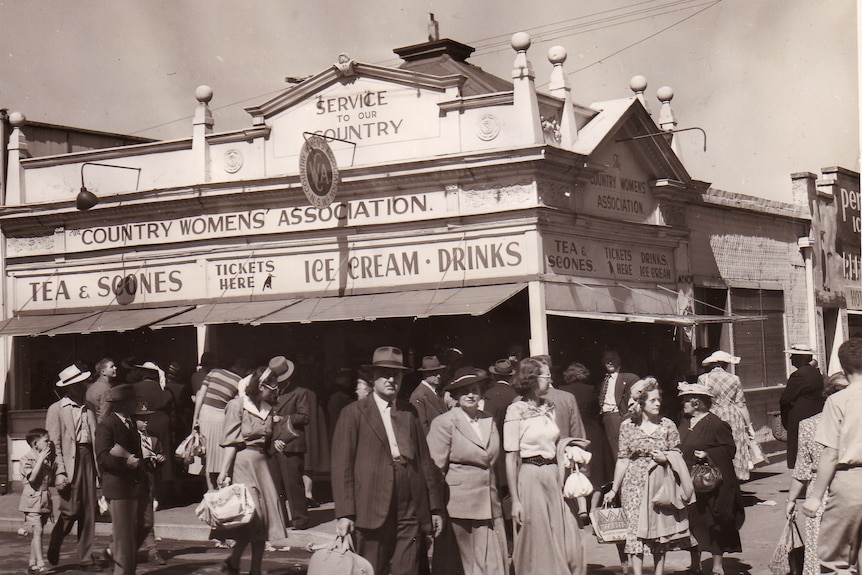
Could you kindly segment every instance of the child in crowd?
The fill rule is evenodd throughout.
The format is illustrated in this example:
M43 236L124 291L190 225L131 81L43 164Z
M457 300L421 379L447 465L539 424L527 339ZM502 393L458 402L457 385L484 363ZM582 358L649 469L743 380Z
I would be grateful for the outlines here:
M156 544L153 527L154 523L154 513L159 503L155 500L155 469L166 461L159 440L148 432L148 417L154 412L148 409L146 404L140 404L135 413L135 420L141 439L143 466L146 476L147 486L139 504L148 509L145 516L148 529L143 545L148 555L148 563L162 565L166 563L159 553Z
M48 431L42 428L34 428L27 433L26 440L32 449L20 459L21 472L24 486L18 510L25 514L25 525L31 528L33 534L30 553L28 573L32 575L46 572L42 549L42 536L44 528L52 511L52 503L48 487L54 484L56 465L53 445L49 438Z

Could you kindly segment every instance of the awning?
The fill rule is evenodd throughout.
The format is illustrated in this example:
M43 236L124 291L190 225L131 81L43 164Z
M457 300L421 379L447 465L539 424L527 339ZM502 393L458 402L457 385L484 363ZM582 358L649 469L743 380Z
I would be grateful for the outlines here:
M109 310L88 314L84 317L42 332L38 335L49 335L49 336L78 333L83 334L97 332L119 332L133 330L153 324L159 321L191 309L190 306L179 306L167 308L139 309L121 309Z
M183 313L169 317L150 326L155 329L170 327L196 325L209 325L231 323L247 324L257 319L297 303L302 300L292 299L285 300L248 302L238 302L207 304L200 305Z
M523 289L525 284L505 284L501 285L397 292L307 299L251 322L254 325L274 323L308 323L314 321L362 320L373 320L379 318L410 317L419 318L449 315L484 315Z
M14 317L0 323L0 336L35 336L93 315L97 312L86 312L84 313L58 314L52 315L30 315Z
M764 316L740 315L683 314L678 312L678 298L674 292L656 287L638 287L619 284L614 286L577 284L564 284L545 282L546 311L549 315L620 322L643 323L658 323L688 326L713 323L726 323L764 320Z

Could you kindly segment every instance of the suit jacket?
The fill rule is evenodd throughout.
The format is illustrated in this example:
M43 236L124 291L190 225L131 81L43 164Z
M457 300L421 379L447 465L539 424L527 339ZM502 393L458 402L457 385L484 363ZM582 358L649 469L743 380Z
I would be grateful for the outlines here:
M77 445L76 429L73 412L72 401L66 397L49 406L46 417L46 428L55 447L57 467L56 474L65 474L69 481L73 480L76 467ZM84 419L84 424L88 426L91 439L95 442L96 422L96 415L91 409L85 406L83 413ZM94 456L94 467L96 462Z
M822 396L824 385L822 374L818 368L808 365L802 365L788 377L787 384L780 397L780 406L782 422L785 427L797 426L801 420L821 412L825 401Z
M415 409L426 436L430 429L431 421L436 417L448 411L447 407L443 398L423 383L420 383L410 396L410 403Z
M491 416L483 412L478 413L482 439L478 437L460 408L456 407L434 419L427 440L431 456L438 468L443 472L448 490L447 510L450 517L477 520L487 520L503 516L496 484L494 465L500 456L500 436Z
M305 453L307 449L306 434L305 428L310 421L311 405L308 389L294 384L279 396L274 409L275 413L283 418L275 426L273 430L273 441L280 438L285 444L284 453ZM288 424L288 415L292 426L299 436L294 436L289 431Z
M637 375L632 373L618 373L616 381L615 392L615 399L621 416L624 417L628 415L628 402L630 398L630 387L641 378ZM599 389L600 395L598 399L600 411L604 399L601 395L602 386L600 384Z
M586 438L586 433L577 402L573 394L562 390L551 387L545 397L549 401L555 405L555 419L560 431L560 437Z
M96 438L95 449L97 461L102 474L102 493L108 499L137 499L141 494L141 489L144 484L144 470L145 463L142 458L142 452L139 432L135 429L129 429L121 419L116 414L112 413L100 422L96 430ZM140 464L137 469L130 469L127 465L127 457L113 455L109 452L118 444L127 452L135 455L141 459Z
M368 397L344 407L337 423L332 444L332 486L335 505L335 517L353 517L358 528L375 529L382 526L388 514L394 493L395 471L389 444L381 415L373 397ZM431 528L431 512L439 513L443 509L440 474L430 457L424 433L413 408L408 404L396 400L396 410L392 413L393 426L400 453L406 459L411 470L411 489L420 525L429 533Z

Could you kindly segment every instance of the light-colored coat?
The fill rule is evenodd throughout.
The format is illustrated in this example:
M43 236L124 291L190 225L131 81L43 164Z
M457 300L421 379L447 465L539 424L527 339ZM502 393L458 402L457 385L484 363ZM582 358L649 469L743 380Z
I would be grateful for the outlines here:
M503 516L495 479L494 464L500 453L500 436L492 417L480 411L479 423L483 438L479 439L459 406L433 419L427 439L430 453L435 464L443 471L449 491L447 510L450 517L461 519L485 520Z
M56 475L65 474L69 481L73 480L76 467L77 439L72 403L70 399L64 398L49 406L46 417L46 427L50 439L54 444L56 452L56 460L57 466ZM90 408L85 408L83 412L85 424L89 426L91 440L95 443L95 431L97 426L95 413ZM93 448L94 458L95 467L95 451Z

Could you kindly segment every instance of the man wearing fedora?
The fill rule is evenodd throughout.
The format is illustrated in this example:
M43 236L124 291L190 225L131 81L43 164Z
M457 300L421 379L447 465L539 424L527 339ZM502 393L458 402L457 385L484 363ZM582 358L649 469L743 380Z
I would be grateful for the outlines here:
M280 388L280 393L274 411L279 421L274 425L272 446L275 451L275 462L278 472L274 479L285 502L289 526L298 529L307 528L309 518L303 480L305 454L307 450L305 426L310 422L310 401L307 388L296 385L291 379L295 369L294 363L281 355L270 359L267 369L274 374Z
M153 515L140 502L147 497L143 494L147 487L142 452L141 438L133 418L136 408L135 388L129 384L122 384L112 388L110 393L111 413L97 426L95 441L96 456L102 475L102 492L108 502L112 523L112 540L111 549L114 562L114 575L135 575L137 551L152 526Z
M332 451L332 484L337 522L336 533L343 537L355 531L357 551L372 564L374 572L383 575L412 575L418 572L420 543L423 533L439 535L443 526L441 511L443 507L440 473L430 458L424 432L414 411L409 404L396 400L405 368L401 349L385 345L375 350L371 366L373 391L370 396L344 407L336 427Z
M630 387L641 378L635 374L621 371L622 363L620 353L614 349L606 349L602 355L602 364L606 372L602 382L599 395L600 413L602 424L610 444L614 460L617 456L619 443L619 434L622 421L628 414L628 405L630 394Z
M789 469L794 469L797 453L799 424L802 420L821 412L824 404L823 392L824 382L820 370L811 364L815 353L808 345L796 344L784 352L790 355L790 363L797 369L789 376L786 386L779 399L782 424L787 431L787 465Z
M447 365L442 365L436 356L424 356L422 362L422 366L416 370L421 373L422 379L420 383L410 396L409 402L415 409L426 436L430 429L431 421L439 415L448 411L445 401L441 396L438 389L442 380L442 375Z
M62 370L55 385L65 393L63 397L48 408L46 419L46 428L56 450L57 469L55 483L60 499L58 516L52 532L47 552L47 558L50 564L57 565L63 540L77 521L77 552L81 568L87 571L97 571L101 569L93 555L97 499L96 485L97 471L94 449L96 417L85 401L86 383L91 374L76 363Z

